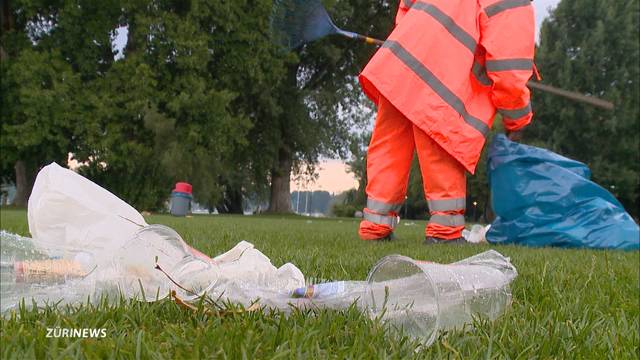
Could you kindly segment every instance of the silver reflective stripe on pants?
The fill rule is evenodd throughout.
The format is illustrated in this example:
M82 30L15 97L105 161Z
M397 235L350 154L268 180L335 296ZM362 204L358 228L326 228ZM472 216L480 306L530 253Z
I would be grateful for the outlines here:
M403 205L401 204L396 204L388 203L377 200L368 197L367 202L367 209L371 210L377 213L385 214L389 212L393 212L398 213Z
M445 226L453 227L458 226L462 226L466 223L463 215L443 215L437 214L439 215L432 215L429 221L430 224L437 224Z
M399 217L397 216L390 216L370 213L365 211L363 215L363 218L368 221L378 224L383 225L387 225L394 229L399 222Z
M438 211L449 211L462 210L466 209L466 199L464 198L443 199L435 200L427 200L429 209L431 212Z

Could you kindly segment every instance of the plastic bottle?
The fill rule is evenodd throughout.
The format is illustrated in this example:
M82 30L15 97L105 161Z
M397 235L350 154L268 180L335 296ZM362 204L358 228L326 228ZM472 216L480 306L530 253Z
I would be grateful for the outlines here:
M39 303L76 300L87 294L92 294L94 290L94 282L90 275L95 270L97 266L92 255L82 251L69 249L51 244L39 243L30 238L8 233L0 230L0 291L1 297L0 311L5 311L16 306L22 298L29 303L32 299Z
M296 289L290 295L290 297L298 300L293 302L298 306L304 306L305 302L314 305L337 309L349 307L352 303L360 303L365 296L368 285L366 281L338 281L334 282L320 283Z
M193 256L180 236L170 228L160 225L149 225L141 229L119 249L112 253L98 252L94 253L58 244L53 244L1 231L0 290L1 313L17 306L23 298L29 306L32 299L39 305L50 303L66 304L90 299L95 300L106 294L116 300L121 294L128 298L134 298L151 301L163 298L173 290L183 299L188 300L201 296L215 285L219 275L216 265Z
M363 290L367 282L359 281L338 281L336 282L331 282L315 284L300 288L294 290L291 295L292 298L308 298L319 299L338 296L338 295L355 291Z

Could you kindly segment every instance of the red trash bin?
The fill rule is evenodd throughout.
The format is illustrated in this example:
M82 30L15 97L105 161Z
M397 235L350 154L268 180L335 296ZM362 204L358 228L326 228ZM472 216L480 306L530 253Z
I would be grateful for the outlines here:
M187 215L190 211L190 207L192 199L192 185L188 183L184 182L177 182L175 187L171 194L171 200L170 213L175 216L183 216Z

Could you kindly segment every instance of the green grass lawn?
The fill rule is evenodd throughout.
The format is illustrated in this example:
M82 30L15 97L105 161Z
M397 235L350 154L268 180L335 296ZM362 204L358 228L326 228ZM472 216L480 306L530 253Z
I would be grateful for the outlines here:
M211 358L362 358L502 358L520 359L543 358L638 358L640 338L640 252L540 249L509 246L472 245L464 246L422 246L424 222L415 222L414 226L399 225L396 242L376 243L359 241L357 237L357 221L353 219L312 219L293 217L198 216L187 218L154 215L147 218L147 222L165 224L177 230L189 244L212 256L224 252L241 240L248 240L269 257L276 266L292 261L306 276L321 279L346 279L363 280L374 263L385 255L400 254L419 259L446 263L458 260L492 248L511 258L519 273L512 287L514 305L496 322L478 321L473 331L443 333L430 348L416 351L416 341L390 331L353 308L343 311L308 311L287 316L277 313L248 313L219 317L210 317L185 310L168 300L151 303L127 302L34 310L25 310L4 316L0 322L1 358ZM46 338L46 329L54 327L79 328L107 328L106 338ZM26 211L2 210L0 226L3 230L28 235Z

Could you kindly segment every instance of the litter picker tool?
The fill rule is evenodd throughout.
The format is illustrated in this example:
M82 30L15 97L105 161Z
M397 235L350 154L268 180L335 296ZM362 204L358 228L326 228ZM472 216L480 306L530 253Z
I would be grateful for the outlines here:
M322 4L319 0L275 0L271 17L271 34L274 41L283 47L289 50L297 48L306 43L314 41L329 35L340 35L351 39L363 41L370 44L382 45L383 41L352 32L343 30L337 27L333 22Z
M320 0L275 0L270 21L272 41L289 50L293 50L305 44L330 35L338 35L370 44L381 46L384 41L341 29L334 24ZM596 97L582 94L577 92L561 89L534 81L530 81L526 84L533 89L553 94L575 101L587 104L608 110L613 110L613 103Z

